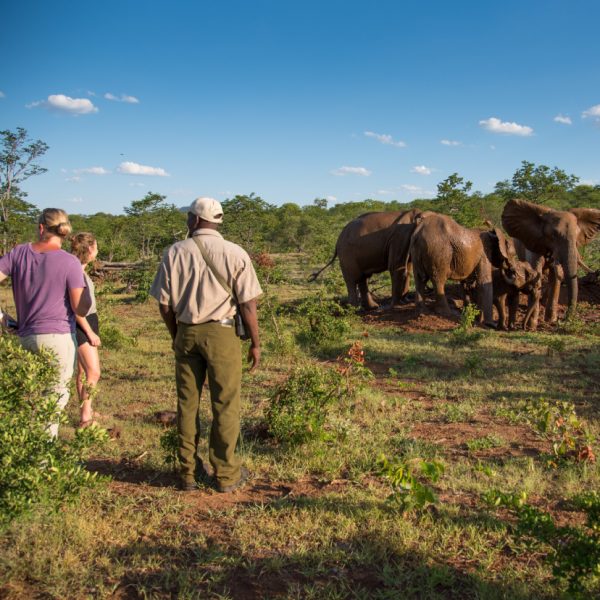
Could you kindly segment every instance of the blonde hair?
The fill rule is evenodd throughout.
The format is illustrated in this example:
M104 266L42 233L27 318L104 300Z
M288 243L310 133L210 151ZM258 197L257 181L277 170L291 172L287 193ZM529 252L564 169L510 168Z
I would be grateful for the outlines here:
M88 262L91 249L97 241L94 235L88 232L81 232L76 234L70 238L71 244L71 253L75 255L79 259L82 264Z
M47 231L54 235L65 238L72 232L72 227L69 221L67 213L63 209L48 208L43 210L37 222L44 225Z

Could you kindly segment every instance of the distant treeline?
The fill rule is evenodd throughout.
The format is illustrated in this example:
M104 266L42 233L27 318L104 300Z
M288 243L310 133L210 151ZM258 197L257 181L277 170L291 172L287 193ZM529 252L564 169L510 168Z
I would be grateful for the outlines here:
M332 254L338 234L347 222L365 212L417 208L449 214L458 222L469 227L485 226L487 220L499 226L502 209L508 199L518 197L561 209L576 207L600 208L600 186L581 185L578 178L559 169L524 161L512 178L497 183L494 192L486 195L471 191L472 184L455 173L437 185L437 196L432 199L417 199L408 203L367 199L363 201L330 205L327 200L318 198L304 207L290 202L276 207L255 194L239 195L222 202L225 216L221 231L226 238L240 244L252 254L265 251L274 253L305 252L320 260ZM99 214L70 216L75 231L91 231L98 238L101 261L157 261L165 248L186 236L185 209L168 203L165 196L150 192L144 198L132 202L123 215ZM1 223L3 236L9 246L34 238L38 211L35 206L26 202L22 194L13 198L12 219ZM599 252L595 246L591 251L595 256Z

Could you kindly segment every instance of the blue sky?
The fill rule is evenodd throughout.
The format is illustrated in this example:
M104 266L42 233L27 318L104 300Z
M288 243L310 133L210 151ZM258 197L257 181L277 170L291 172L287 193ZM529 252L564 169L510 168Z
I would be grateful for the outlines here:
M3 8L4 32L0 39L4 60L0 81L0 129L26 128L33 139L42 139L51 146L42 163L49 171L21 185L38 207L59 206L72 213L119 212L151 189L181 207L200 194L221 199L254 192L272 204L308 204L318 197L337 203L371 198L404 201L435 195L437 184L454 172L473 182L473 189L488 193L499 180L510 178L523 160L562 168L587 183L600 184L600 2L589 0L480 1L279 1L165 2L130 0L94 2L45 2L21 0Z

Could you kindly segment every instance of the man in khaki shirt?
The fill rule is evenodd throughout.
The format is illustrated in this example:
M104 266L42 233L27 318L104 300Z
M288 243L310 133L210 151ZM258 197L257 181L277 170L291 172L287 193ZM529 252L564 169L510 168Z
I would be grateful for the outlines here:
M205 379L208 375L213 418L209 443L209 459L214 471L214 482L218 491L229 492L241 487L249 476L235 450L240 433L241 351L240 339L236 336L233 318L236 312L236 302L218 279L227 284L236 298L251 341L248 356L251 373L259 366L260 348L256 301L262 291L250 259L245 250L223 238L217 229L224 217L220 203L211 198L199 197L190 205L187 224L191 238L174 244L166 250L150 292L158 301L161 315L173 340L176 363L176 379L178 402L179 457L182 489L188 491L196 490L198 482L210 480L198 451L199 433L199 401Z

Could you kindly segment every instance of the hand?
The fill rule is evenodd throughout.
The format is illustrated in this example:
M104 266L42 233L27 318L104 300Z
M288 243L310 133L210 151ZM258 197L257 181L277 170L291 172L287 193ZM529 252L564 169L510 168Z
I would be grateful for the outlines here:
M89 341L91 346L95 346L96 347L101 346L101 341L100 337L93 332L91 332L88 336Z
M251 345L248 352L248 361L251 365L249 371L251 373L255 371L258 367L260 363L261 351L260 347L254 346Z

